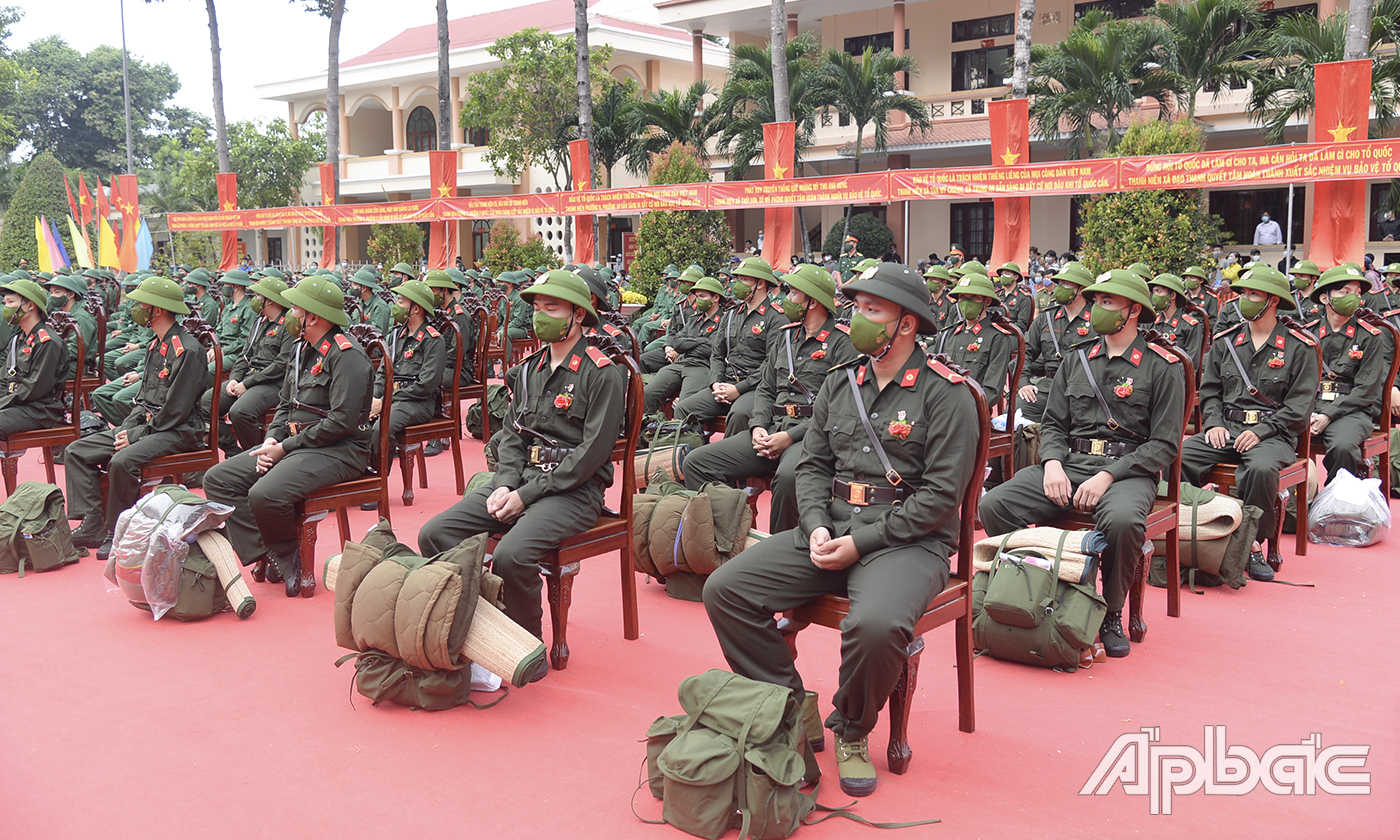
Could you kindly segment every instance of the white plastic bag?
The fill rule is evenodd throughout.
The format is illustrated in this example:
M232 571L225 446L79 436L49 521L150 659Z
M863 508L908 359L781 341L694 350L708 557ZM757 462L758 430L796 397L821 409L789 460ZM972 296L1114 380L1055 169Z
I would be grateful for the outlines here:
M1373 545L1388 537L1391 527L1391 512L1380 488L1380 478L1359 479L1346 470L1341 470L1317 495L1309 507L1308 537L1312 543L1346 547L1363 547Z

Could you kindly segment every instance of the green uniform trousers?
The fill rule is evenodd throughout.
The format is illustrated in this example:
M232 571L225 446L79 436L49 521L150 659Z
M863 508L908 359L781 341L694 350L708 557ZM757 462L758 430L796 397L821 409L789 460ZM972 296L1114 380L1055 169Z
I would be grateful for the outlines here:
M267 412L277 406L280 396L280 385L267 383L250 387L236 399L222 389L226 383L222 383L219 398L220 429L219 441L226 457L260 445L265 438L264 428ZM205 417L211 414L213 389L205 390L201 402Z
M119 378L100 386L92 392L93 406L97 413L110 424L119 427L130 413L136 395L140 390L141 382L138 380L128 385L122 383Z
M141 347L136 350L124 353L119 349L108 352L105 358L105 373L114 380L128 372L134 371L146 355L146 347Z
M1328 483L1343 469L1359 477L1362 466L1361 447L1365 440L1375 429L1373 421L1364 413L1352 412L1331 420L1320 436L1325 451L1323 463Z
M769 534L796 528L800 519L796 498L795 471L803 450L801 441L794 442L776 460L758 456L753 447L751 434L746 431L742 434L727 437L721 441L704 445L687 455L683 464L686 488L697 491L708 482L732 483L754 477L771 476Z
M1258 528L1259 540L1271 539L1279 525L1274 511L1277 500L1279 472L1297 459L1295 448L1285 438L1273 437L1261 441L1246 453L1240 454L1229 444L1219 450L1211 446L1202 432L1189 438L1183 443L1181 470L1183 480L1200 487L1204 482L1207 472L1217 464L1237 464L1236 479L1236 494L1243 504L1257 506L1262 512ZM1270 550L1278 550L1271 543Z
M92 514L105 514L105 522L109 532L115 528L119 515L134 505L140 495L141 469L157 457L196 450L202 442L196 433L189 431L149 432L119 452L115 450L114 442L117 430L107 430L73 441L65 450L65 473L67 505L70 518L76 519ZM100 471L105 466L110 481L105 505L99 483Z
M675 412L683 411L703 422L714 420L722 415L726 417L726 436L730 435L730 429L738 426L732 425L742 422L742 427L746 429L753 407L756 391L749 391L739 395L733 403L727 404L715 400L710 387L706 387L675 402Z
M664 336L655 340L649 345L644 345L644 349L640 356L640 363L644 373L655 373L668 364L665 353Z
M0 410L0 439L6 439L13 434L56 427L64 423L64 413L62 405L57 400L43 399L30 404L15 405Z
M1109 552L1100 560L1102 591L1110 612L1122 611L1133 575L1144 555L1145 519L1156 498L1157 482L1154 478L1134 477L1115 481L1105 492L1094 511L1095 527L1105 535L1109 543ZM988 492L979 503L978 514L988 536L998 536L1034 524L1048 522L1067 509L1050 500L1044 493L1044 469L1040 464L1020 469L1011 479ZM1073 491L1101 470L1100 463L1069 463L1063 465Z
M734 674L787 687L800 699L804 691L801 677L773 616L826 593L850 598L850 615L842 622L841 661L833 711L825 725L847 741L866 736L876 725L879 713L900 677L915 625L935 593L943 590L949 578L949 565L923 546L911 545L881 553L874 561L831 572L813 565L800 530L780 532L741 553L710 575L704 587L704 603L724 654Z
M479 533L500 534L499 540L492 554L492 570L504 580L502 593L508 617L536 637L542 639L542 621L540 561L550 549L557 547L565 538L582 533L597 523L603 504L603 490L597 481L590 481L568 493L543 496L528 506L519 518L509 525L496 519L487 512L486 501L495 488L484 487L474 491L424 525L417 536L420 553L426 557L432 557Z
M1032 378L1031 383L1036 386L1038 390L1036 402L1032 403L1018 398L1017 403L1017 408L1021 413L1024 420L1033 423L1038 423L1042 422L1046 406L1049 400L1050 389L1054 380L1050 377Z
M658 411L665 400L675 397L681 400L701 390L709 391L710 377L708 365L693 364L688 366L683 362L675 362L665 366L656 373L645 389L645 412L649 414Z
M659 336L664 336L666 328L661 325L663 319L659 318L655 320L643 322L637 327L636 332L639 341L644 347Z
M392 401L389 419L389 432L391 444L410 425L422 424L433 418L437 405L437 396L427 400L396 399ZM381 416L374 421L371 432L371 464L377 464L379 456L380 424L385 419Z

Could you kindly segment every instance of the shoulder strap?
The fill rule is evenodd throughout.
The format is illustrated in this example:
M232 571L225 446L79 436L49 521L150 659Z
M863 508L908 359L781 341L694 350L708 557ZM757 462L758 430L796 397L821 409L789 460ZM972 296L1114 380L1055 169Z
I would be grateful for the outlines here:
M1272 407L1277 407L1278 403L1259 391L1253 383L1239 357L1232 341L1225 341L1224 344L1239 372L1249 394L1258 398L1266 404Z
M1087 378L1106 416L1108 427L1140 442L1147 439L1132 431L1120 426L1113 416L1111 410L1089 365L1085 351L1081 348L1077 349L1077 354Z
M1053 310L1047 313L1047 325L1057 356L1063 357L1063 352L1060 345L1053 321ZM1071 320L1066 310L1067 328Z
M861 396L854 369L847 367L846 373L849 384L855 400L856 411L878 457L885 470L885 477L894 487L902 484L902 478L893 468L877 436L872 427Z
M794 331L786 337L785 346L789 370L788 379L789 385L795 385L803 394L807 400L809 405L815 404L815 395L795 376L795 365L792 347L794 340L793 335L798 331ZM805 327L799 328L805 330Z

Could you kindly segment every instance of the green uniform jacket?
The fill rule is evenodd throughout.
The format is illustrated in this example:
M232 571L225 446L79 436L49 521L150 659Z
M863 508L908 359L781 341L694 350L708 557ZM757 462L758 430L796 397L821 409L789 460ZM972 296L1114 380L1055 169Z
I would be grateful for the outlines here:
M1243 322L1243 317L1238 304L1239 300L1238 296L1231 294L1224 303L1220 303L1218 298L1213 297L1209 299L1216 301L1214 311L1211 315L1212 328L1218 334ZM1212 312L1208 307L1207 311Z
M812 403L833 367L854 361L858 356L849 339L849 327L837 323L834 316L829 316L816 335L808 336L802 322L791 323L777 332L764 365L749 423L750 429L762 428L771 433L786 431L794 442L801 441L807 432L811 417L791 417L778 407L789 405L807 406Z
M1373 423L1379 416L1394 348L1390 334L1384 330L1359 321L1353 315L1340 330L1333 330L1326 321L1319 325L1318 333L1323 360L1325 366L1314 411L1333 420L1354 412L1365 414ZM1340 393L1334 388L1328 391L1328 383L1352 387L1348 393Z
M979 432L976 405L961 379L916 347L904 364L900 376L880 389L864 357L832 371L818 395L796 473L796 495L801 517L794 542L805 551L812 531L823 526L835 537L852 535L862 565L877 560L884 550L921 545L944 562L957 547L961 496L974 471L984 467L967 456L975 449ZM861 422L846 372L854 368L860 396L882 449L912 495L898 507L879 505L857 508L833 496L833 479L890 487L880 461Z
M742 395L758 387L763 363L769 356L777 334L785 325L792 324L779 308L765 301L751 312L745 302L720 314L719 327L712 337L709 364L711 381L733 383Z
M1054 305L1037 316L1026 336L1026 360L1018 387L1034 384L1033 380L1044 377L1054 379L1066 354L1075 346L1096 340L1098 336L1090 327L1090 306L1086 305L1072 323L1066 306Z
M963 320L955 299L945 293L941 291L937 297L932 297L929 306L929 310L938 326L938 331L950 328Z
M1320 305L1309 298L1295 291L1292 295L1294 301L1297 306L1297 312L1292 316L1306 328L1313 329L1324 319L1325 313ZM1363 296L1363 304L1365 303L1367 296Z
M441 386L446 360L446 342L435 328L425 323L411 333L406 324L395 329L389 337L390 352L393 358L394 400L425 401L433 398ZM374 397L382 399L385 389L384 370L381 366L375 373Z
M1387 287L1379 291L1363 295L1364 305L1388 320L1400 329L1400 291Z
M604 488L611 485L613 477L612 451L621 433L626 397L626 373L611 362L608 356L579 337L562 364L550 371L550 345L546 345L506 373L511 396L508 419L500 439L494 486L513 488L527 506L544 496L567 493L596 478ZM573 449L548 472L529 463L529 448L539 445L563 447ZM523 430L528 428L545 438Z
M632 348L632 342L627 333L613 324L606 321L600 321L599 326L586 328L584 332L586 336L593 336L605 334L613 339L622 348L630 352Z
M95 359L103 352L102 348L94 346L97 336L97 322L95 317L84 309L81 303L75 303L72 310L63 310L74 316L77 323L79 332L83 339L85 355L90 370L96 370ZM65 378L70 380L77 371L77 346L76 337L70 336L66 341L68 357Z
M522 330L528 335L533 335L533 306L522 299L517 290L510 294L511 303L509 329Z
M476 351L475 324L460 301L449 301L446 310L458 326L458 333L444 332L445 348L445 365L442 383L445 388L450 387L451 366L455 361L456 350L455 344L459 333L463 342L462 365L459 378L460 385L472 384L474 373L474 363Z
M267 434L281 442L286 453L306 448L326 448L347 440L368 448L370 437L369 412L373 396L374 373L367 355L357 342L334 326L314 347L302 339L296 340L291 352L291 362L284 375L279 404ZM292 433L289 423L298 423L297 433Z
M1199 393L1204 428L1225 427L1234 438L1246 430L1254 431L1261 440L1277 436L1296 446L1298 438L1306 429L1319 383L1319 375L1311 337L1292 332L1279 323L1257 353L1250 339L1248 325L1242 322L1216 338L1205 361ZM1258 392L1273 401L1276 405L1248 392L1239 370L1229 352L1228 347L1234 348ZM1225 418L1226 410L1267 412L1254 426Z
M1159 315L1153 326L1160 333L1186 352L1198 368L1201 363L1205 324L1192 314L1179 309L1172 317L1168 318L1164 315Z
M850 274L856 266L866 258L858 251L851 255L843 255L837 260L836 272L840 274L841 282L847 282L853 279Z
M371 293L369 301L361 303L362 322L376 326L387 340L392 319L392 310L389 304L383 301L378 295Z
M208 376L204 349L183 327L178 320L163 336L153 337L148 344L142 362L140 386L132 402L133 407L120 428L127 432L127 440L133 444L148 432L188 431L198 436L207 428L207 421L200 409L200 399L205 389Z
M1173 354L1148 344L1140 334L1121 356L1110 357L1102 337L1073 351L1060 367L1050 390L1041 429L1041 463L1052 461L1096 464L1116 481L1136 477L1155 477L1172 464L1180 447L1184 397L1184 368ZM1070 452L1074 439L1096 439L1137 444L1136 450L1118 458ZM1083 349L1088 366L1119 428L1113 430L1077 353Z
M245 295L242 300L235 304L231 301L224 303L217 326L218 337L226 368L230 365L230 361L239 357L247 344L252 325L257 316L252 309L249 295Z
M717 329L720 313L707 316L696 309L688 303L682 301L676 305L667 330L665 345L675 349L680 355L679 361L685 366L709 367L711 353L711 342Z
M281 382L285 377L290 361L290 351L296 340L284 329L285 315L281 315L274 321L258 315L249 325L251 336L243 349L235 359L229 373L229 380L239 382L248 388L258 385Z
M221 326L221 308L218 300L211 294L206 291L197 301L191 299L189 303L197 305L197 313L208 323L217 329Z
M994 324L984 316L980 321L964 322L943 334L940 352L945 354L957 365L967 370L970 376L982 385L989 407L995 406L1004 396L1011 363L1017 348L1017 341L1012 330Z
M1009 320L1017 324L1023 331L1027 331L1030 327L1035 310L1032 294L1023 286L1018 285L1015 289L1009 291L998 286L998 292L1001 299L1001 304Z
M40 321L29 334L16 327L4 347L4 364L0 372L0 410L13 406L26 405L52 410L56 417L62 417L60 396L65 383L63 377L69 365L68 348L45 322Z

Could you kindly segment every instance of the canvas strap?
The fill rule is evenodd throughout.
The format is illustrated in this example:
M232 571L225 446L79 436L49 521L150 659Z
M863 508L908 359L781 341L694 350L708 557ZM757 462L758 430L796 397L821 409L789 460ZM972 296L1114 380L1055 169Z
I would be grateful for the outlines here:
M1236 367L1239 372L1249 394L1258 398L1272 409L1280 407L1278 403L1258 390L1249 376L1232 342L1227 340L1224 343Z
M789 385L795 385L802 393L806 399L808 405L813 405L815 401L815 395L796 377L793 350L794 336L789 335L785 341L785 347L789 372L788 377ZM795 332L805 330L804 326Z
M1105 413L1108 427L1113 430L1134 439L1139 443L1147 441L1145 437L1123 427L1117 423L1094 375L1089 365L1086 352L1082 348L1077 350L1077 355L1096 397Z
M902 482L902 478L892 466L879 440L870 423L856 379L854 368L847 367L846 372L848 380L855 402L856 410L866 433L885 471L885 477L894 486L899 486Z

